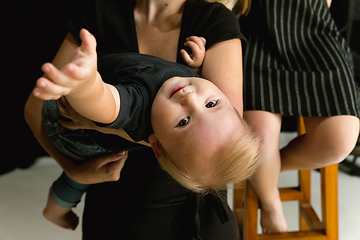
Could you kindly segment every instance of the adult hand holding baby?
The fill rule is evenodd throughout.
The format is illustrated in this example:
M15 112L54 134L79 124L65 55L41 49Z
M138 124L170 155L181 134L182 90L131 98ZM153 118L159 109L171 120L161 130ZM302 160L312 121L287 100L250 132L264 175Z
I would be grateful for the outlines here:
M121 151L119 152L113 153L103 156L98 157L84 162L73 167L71 171L66 172L70 178L79 183L86 184L93 184L105 182L116 181L120 179L121 171L123 167L128 156L128 151Z

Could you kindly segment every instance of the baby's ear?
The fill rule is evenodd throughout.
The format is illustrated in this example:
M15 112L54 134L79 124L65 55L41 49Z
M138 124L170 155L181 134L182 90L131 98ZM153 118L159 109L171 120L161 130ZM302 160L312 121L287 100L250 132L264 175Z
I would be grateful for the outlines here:
M152 133L149 137L149 141L152 148L154 152L157 159L159 159L162 155L162 146L161 144L154 133Z

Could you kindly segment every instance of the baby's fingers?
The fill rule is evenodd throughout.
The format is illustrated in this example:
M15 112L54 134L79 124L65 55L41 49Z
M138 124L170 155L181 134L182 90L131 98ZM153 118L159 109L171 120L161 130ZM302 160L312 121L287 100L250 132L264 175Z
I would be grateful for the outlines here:
M89 72L91 72L91 69L90 69L85 66L78 65L73 63L70 63L65 66L66 73L67 72L71 78L65 79L63 79L68 81L62 83L65 85L72 86L76 86L79 82L79 81L83 80L89 76Z
M96 49L97 43L95 38L88 30L84 29L83 28L80 32L80 37L82 41L80 48L82 52L88 54L88 55L95 54L96 54Z
M191 67L193 66L193 60L189 54L188 54L186 50L183 49L181 50L180 51L181 56L186 64Z
M53 82L59 85L66 87L73 85L72 81L70 80L68 75L56 68L53 64L49 63L45 63L42 67L43 72L45 73L48 78L49 79Z
M192 36L191 36L186 39L188 41L185 43L191 43L191 42L196 44L199 49L204 50L205 50L206 43L206 39L202 37Z
M54 100L58 99L63 95L67 94L69 91L69 89L56 84L52 82L46 78L42 77L37 82L33 92L35 96L41 99L45 100L49 100L53 99Z

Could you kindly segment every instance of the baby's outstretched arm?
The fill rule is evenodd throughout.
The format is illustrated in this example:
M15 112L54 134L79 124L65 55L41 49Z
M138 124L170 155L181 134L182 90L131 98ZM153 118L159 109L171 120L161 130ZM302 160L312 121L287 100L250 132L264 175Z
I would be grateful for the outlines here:
M186 64L191 67L199 74L200 74L201 67L203 63L205 56L205 51L206 51L205 47L206 43L206 39L202 37L193 36L186 38L187 42L186 41L184 45L189 47L191 49L192 53L193 54L188 54L183 48L180 52L181 55Z
M44 100L57 99L64 95L73 108L82 115L94 121L105 123L110 123L116 119L120 109L120 97L118 91L112 86L103 82L100 75L97 71L96 38L83 28L80 33L80 37L82 41L81 45L77 50L76 54L73 59L60 70L50 63L44 64L42 68L47 77L43 77L38 79L36 87L34 91L35 96Z

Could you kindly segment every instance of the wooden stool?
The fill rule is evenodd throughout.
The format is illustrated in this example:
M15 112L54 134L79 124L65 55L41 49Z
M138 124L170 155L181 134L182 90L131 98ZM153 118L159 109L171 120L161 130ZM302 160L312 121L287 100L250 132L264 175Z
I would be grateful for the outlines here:
M243 189L234 190L234 211L238 221L241 236L242 240L287 239L299 239L318 240L322 239L333 240L338 240L338 165L334 164L321 169L321 192L322 214L322 222L319 218L310 204L311 180L311 170L302 170L298 171L299 179L299 185L295 187L283 188L279 188L281 201L299 201L300 223L299 231L276 234L257 234L259 200L250 182L246 182ZM298 129L299 135L305 134L305 126L302 118L299 118Z

